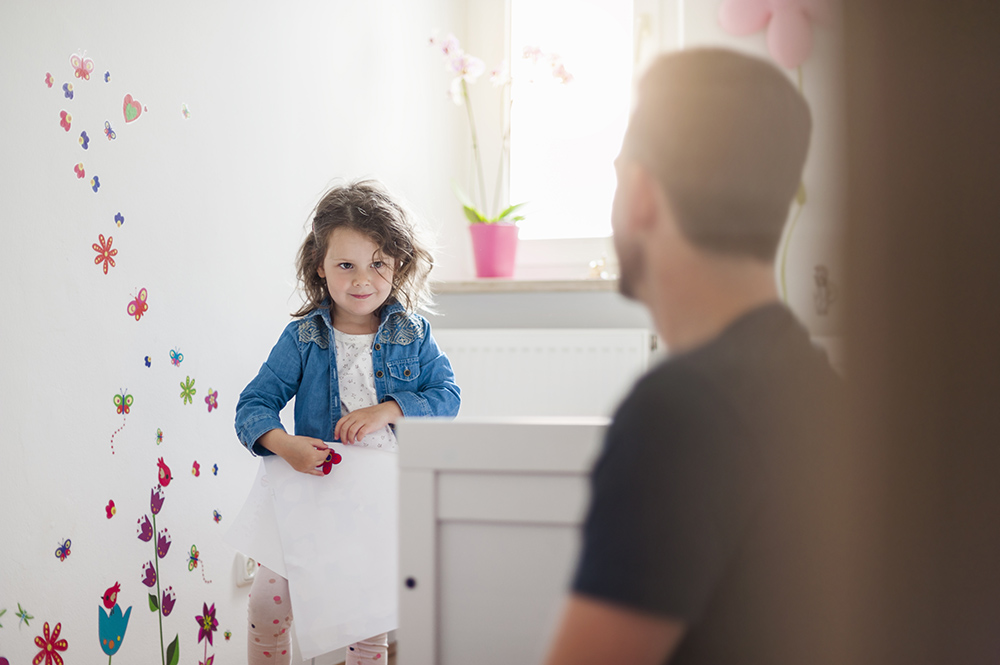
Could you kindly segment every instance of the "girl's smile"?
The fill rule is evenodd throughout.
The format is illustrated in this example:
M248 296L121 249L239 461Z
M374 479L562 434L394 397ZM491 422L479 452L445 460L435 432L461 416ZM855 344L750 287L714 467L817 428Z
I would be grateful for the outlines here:
M330 233L326 254L323 263L318 269L319 276L325 280L333 305L332 310L334 325L337 329L350 334L364 334L375 332L378 326L377 311L386 301L392 292L393 261L383 257L377 245L365 234L346 227L338 227Z

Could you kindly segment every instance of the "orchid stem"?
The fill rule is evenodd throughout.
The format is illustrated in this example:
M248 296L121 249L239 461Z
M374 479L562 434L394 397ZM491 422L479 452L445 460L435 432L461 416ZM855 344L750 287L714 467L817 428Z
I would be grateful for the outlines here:
M488 217L486 207L486 196L482 163L477 140L477 132L468 92L467 82L463 79L461 82L463 97L469 120L472 142L473 153L476 166L478 180L480 205L482 205L482 211L484 215Z
M152 519L153 523L153 536L152 540L154 548L154 557L156 577L157 595L157 611L159 623L160 640L161 648L161 664L165 665L165 654L163 642L162 623L162 607L160 607L161 600L160 587L160 576L158 568L159 557L156 551L156 517L154 512Z
M508 153L508 147L510 128L510 116L512 100L503 98L505 92L508 96L509 83L505 85L501 97L501 116L503 129L501 139L501 148L494 195L494 210L498 213L505 208L501 203L501 195L502 185L505 173L505 158ZM506 116L504 116L504 110L506 110Z

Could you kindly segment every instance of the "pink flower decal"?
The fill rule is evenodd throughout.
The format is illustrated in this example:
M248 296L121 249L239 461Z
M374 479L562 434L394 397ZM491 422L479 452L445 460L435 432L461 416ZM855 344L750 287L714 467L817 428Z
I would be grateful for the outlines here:
M116 513L116 509L115 504L113 500L109 500L108 504L106 506L106 511L107 519L111 519Z
M51 74L47 72L44 80L48 88L52 87L54 83L54 80Z
M723 29L732 34L741 36L767 29L767 46L772 57L782 66L791 69L798 67L806 60L811 52L813 39L811 22L829 22L831 15L830 0L725 0L719 9L719 21Z
M154 515L159 514L165 498L160 485L158 485L151 489L151 495L150 504L151 510Z
M92 247L97 253L95 260L95 265L101 265L103 262L103 271L105 275L108 274L108 268L116 265L113 257L117 255L118 249L112 249L113 236L109 236L106 241L104 235L99 233L98 243L94 243Z
M82 162L74 166L74 171L76 174L78 179L83 179L85 176L85 169Z
M205 398L205 401L208 406L208 411L210 414L213 409L218 408L218 404L217 400L218 396L218 391L213 391L210 387L208 394Z
M46 665L63 665L63 657L57 652L64 651L69 647L66 639L58 639L61 631L61 623L57 623L50 635L49 623L45 622L43 628L43 636L36 636L34 639L34 644L42 650L32 660L32 665L39 665L44 661Z
M149 517L144 515L143 517L138 520L138 538L144 542L148 542L152 539L153 533L153 529Z
M199 644L203 640L207 638L209 645L213 644L213 633L217 630L218 622L215 616L216 610L214 603L210 608L206 603L203 603L203 614L195 617L199 625L199 635L198 640Z
M157 554L160 559L164 558L168 552L171 544L171 539L167 530L164 527L160 532L157 538Z
M142 583L148 587L152 588L156 583L157 578L153 562L149 561L143 565L143 576Z
M161 608L163 612L163 616L167 616L171 613L176 601L176 596L171 587L170 586L162 593Z
M200 464L196 461L193 462L192 470L192 474L196 477L200 476Z
M67 132L69 132L71 127L72 118L70 114L64 110L60 112L60 126Z

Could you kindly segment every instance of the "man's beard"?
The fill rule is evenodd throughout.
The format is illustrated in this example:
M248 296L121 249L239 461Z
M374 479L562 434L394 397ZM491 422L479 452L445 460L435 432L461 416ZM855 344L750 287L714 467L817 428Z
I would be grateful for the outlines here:
M625 297L634 300L638 299L637 291L644 277L645 271L645 264L643 255L637 243L630 243L619 236L615 236L614 244L619 264L618 290Z

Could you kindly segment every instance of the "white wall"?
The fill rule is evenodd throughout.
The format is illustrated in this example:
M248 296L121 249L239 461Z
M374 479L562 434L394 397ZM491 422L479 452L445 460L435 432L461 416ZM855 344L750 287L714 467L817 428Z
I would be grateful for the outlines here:
M162 622L166 641L179 634L183 663L204 656L194 619L205 601L218 607L217 663L244 662L246 590L232 583L233 553L219 537L240 506L257 464L237 443L232 424L238 394L266 356L293 307L293 260L310 208L333 177L379 176L439 228L453 203L446 178L464 145L446 104L437 104L441 73L425 41L435 28L465 20L458 1L380 2L201 2L141 3L101 0L89 3L19 1L0 5L0 123L4 158L0 164L0 213L7 251L0 270L0 334L6 353L0 400L2 464L0 472L0 611L0 655L17 664L31 660L44 622L61 623L68 663L104 662L97 635L97 608L105 588L121 583L120 606L134 608L117 662L160 662L159 629L140 578L142 565L153 557L152 545L136 539L136 520L149 512L149 491L157 480L157 459L163 457L174 475L157 526L168 528L173 544L160 566L161 580L177 594L177 606ZM117 265L105 275L94 262L97 235L113 236ZM75 79L68 59L82 51L97 64L90 81ZM134 395L134 404L111 448L110 437L123 423L112 401L120 389ZM148 312L137 322L125 309L140 287L148 290ZM148 109L133 123L125 124L121 105L128 92ZM207 579L188 570L186 551L197 544ZM181 404L180 381L195 378L194 404ZM204 399L208 387L218 391L219 409L209 414ZM53 551L65 539L72 539L71 555L61 563ZM176 346L185 356L180 368L171 367L168 352ZM71 132L59 127L60 109L72 113ZM18 603L36 618L19 627ZM118 137L108 142L102 130L109 119ZM78 181L72 167L84 162L87 178ZM118 513L107 520L104 507L113 498ZM86 152L77 141L82 129L91 137ZM74 100L62 96L65 81L74 85ZM97 194L88 185L95 173L102 184ZM119 210L126 218L120 229L112 219ZM202 465L199 478L190 473L195 459ZM47 71L55 78L51 90L43 83Z

